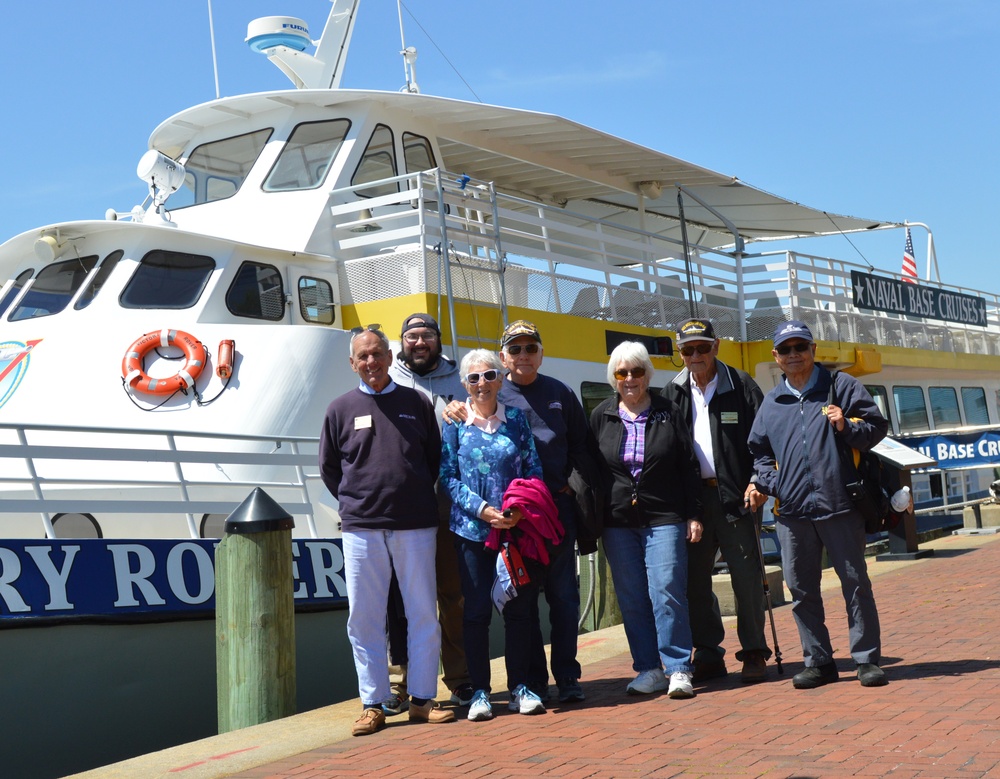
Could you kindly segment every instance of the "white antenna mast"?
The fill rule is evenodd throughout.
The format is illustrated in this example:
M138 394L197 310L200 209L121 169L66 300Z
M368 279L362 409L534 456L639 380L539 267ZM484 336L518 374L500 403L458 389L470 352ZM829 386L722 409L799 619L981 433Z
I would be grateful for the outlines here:
M406 83L405 87L399 91L411 93L419 93L419 89L415 75L415 62L417 58L417 51L415 47L407 47L406 45L404 32L401 0L397 0L397 6L400 29L402 50L400 53L404 59L404 76Z
M219 79L215 40L214 33L214 26L211 0L208 0L208 9L210 32L212 55L215 83L215 94L217 100L220 96Z

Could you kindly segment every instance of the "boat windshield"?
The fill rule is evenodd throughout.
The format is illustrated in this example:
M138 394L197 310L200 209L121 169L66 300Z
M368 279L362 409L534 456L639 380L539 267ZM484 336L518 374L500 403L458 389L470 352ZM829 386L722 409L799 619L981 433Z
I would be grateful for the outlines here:
M216 264L211 257L161 250L154 250L145 255L120 296L119 301L123 308L162 309L182 309L191 307L198 301Z
M270 127L253 132L203 144L195 148L184 162L186 172L184 186L170 197L170 210L229 198L238 191L273 131Z
M10 315L9 320L14 321L51 315L62 311L82 284L99 259L96 255L50 264L41 270Z

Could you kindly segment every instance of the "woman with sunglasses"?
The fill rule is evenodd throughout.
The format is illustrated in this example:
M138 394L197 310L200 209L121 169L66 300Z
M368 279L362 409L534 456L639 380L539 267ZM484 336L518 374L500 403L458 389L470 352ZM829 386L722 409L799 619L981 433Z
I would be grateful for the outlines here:
M654 370L646 348L640 342L622 342L612 352L608 366L608 381L616 393L593 410L590 424L598 441L610 483L603 540L637 677L626 687L627 694L649 694L667 689L670 698L689 698L693 696L691 657L692 641L686 593L687 575L687 541L698 542L702 535L699 470L689 431L676 405L660 395L648 392Z
M470 351L461 362L462 381L469 394L464 422L444 426L440 482L447 487L452 498L450 527L455 537L464 602L464 642L469 674L474 692L467 719L475 721L492 719L489 641L489 631L493 607L492 592L498 552L485 546L492 529L511 531L520 521L522 513L515 507L505 513L502 509L504 492L515 478L542 478L542 470L529 423L521 410L498 403L497 395L503 380L503 366L496 354L483 349ZM544 703L527 687L532 633L539 630L537 577L530 585L519 587L517 595L502 608L505 627L505 658L511 710L526 714L544 713Z

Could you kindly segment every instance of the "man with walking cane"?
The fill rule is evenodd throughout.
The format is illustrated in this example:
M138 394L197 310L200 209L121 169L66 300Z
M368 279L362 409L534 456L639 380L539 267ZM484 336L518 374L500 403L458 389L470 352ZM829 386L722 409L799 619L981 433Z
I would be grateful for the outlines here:
M681 324L677 332L677 342L685 367L662 392L679 406L690 427L701 470L704 535L699 543L688 545L688 595L693 643L694 682L727 676L723 647L724 629L717 599L712 590L712 577L716 555L720 548L729 570L737 611L737 631L741 647L735 658L742 661L741 682L749 684L767 680L766 663L771 654L764 635L764 593L758 528L746 499L754 462L746 441L764 395L748 373L728 366L717 359L719 343L710 320L692 319Z

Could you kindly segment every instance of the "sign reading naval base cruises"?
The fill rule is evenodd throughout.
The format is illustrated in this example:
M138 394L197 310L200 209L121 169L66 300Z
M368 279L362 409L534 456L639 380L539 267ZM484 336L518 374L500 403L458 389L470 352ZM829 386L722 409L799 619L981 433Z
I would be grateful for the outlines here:
M861 309L919 317L969 325L987 326L986 303L984 298L855 271L851 271L854 306Z

